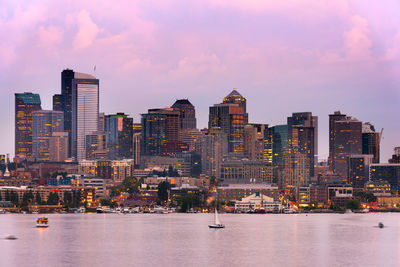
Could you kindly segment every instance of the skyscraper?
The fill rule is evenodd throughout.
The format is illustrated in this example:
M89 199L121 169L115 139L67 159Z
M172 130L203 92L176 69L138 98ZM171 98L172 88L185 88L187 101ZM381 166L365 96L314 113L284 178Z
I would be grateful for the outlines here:
M374 162L373 161L373 155L367 154L369 155L353 155L348 158L348 181L353 187L354 188L364 188L365 183L369 180L369 165Z
M367 123L363 123L362 128L362 154L368 154L373 155L373 163L379 163L380 159L380 133L376 132L374 126L368 122Z
M66 132L53 132L49 142L49 153L50 161L60 162L65 161L68 157L68 133Z
M178 99L172 106L172 107L180 112L180 128L183 129L196 129L196 122L195 109L188 99Z
M287 124L289 128L289 137L295 144L297 140L293 140L292 136L293 134L293 129L298 128L303 128L298 130L297 130L298 136L300 143L297 143L301 153L306 153L310 161L309 165L310 167L310 175L314 177L314 166L316 166L318 162L318 116L313 116L311 112L299 112L297 113L292 113L292 116L287 118Z
M106 116L106 132L107 148L109 149L108 158L113 160L118 159L125 159L132 158L133 148L133 118L129 118L126 114L122 113L115 114Z
M244 115L244 124L248 124L248 114L246 110L246 99L238 92L236 88L234 88L231 93L224 97L223 102L225 104L238 104L242 107Z
M25 93L16 93L15 96L15 155L17 158L30 159L32 158L32 141L33 111L41 110L41 103L39 94Z
M216 104L209 109L209 119L208 128L211 130L221 130L227 134L228 140L228 152L240 154L244 154L244 125L247 123L248 117L247 113L245 112L246 106L246 100L234 89L228 96L224 98L224 103L220 104Z
M72 127L71 150L72 156L74 159L79 161L85 159L86 155L86 147L85 143L87 135L98 130L99 110L99 80L92 75L74 72L74 77L71 81L72 95ZM67 119L69 115L68 110L65 110ZM64 107L68 108L69 103L66 102ZM63 124L69 126L69 122ZM67 80L67 84L69 85L69 80Z
M330 166L334 173L338 174L343 181L347 181L348 171L348 158L352 155L357 155L362 154L362 122L354 118L350 117L342 117L340 113L339 114L330 115Z
M50 140L52 136L53 132L64 132L64 116L63 112L59 111L47 110L42 110L40 111L33 111L33 129L32 133L33 141L32 146L33 150L33 158L39 161L50 161Z

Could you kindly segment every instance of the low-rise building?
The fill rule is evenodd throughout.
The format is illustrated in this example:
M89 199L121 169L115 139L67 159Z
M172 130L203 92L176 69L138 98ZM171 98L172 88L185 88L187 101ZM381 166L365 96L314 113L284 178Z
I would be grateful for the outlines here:
M263 195L258 192L256 193L250 195L250 196L243 198L239 201L235 201L235 212L238 213L245 213L255 211L255 212L263 210L263 211L268 212L277 212L281 211L283 207L282 206L281 202L277 201L274 201L274 199L270 197Z
M279 190L277 186L270 184L231 184L227 186L221 186L217 188L218 194L218 201L236 201L240 200L257 192L274 199L279 199Z

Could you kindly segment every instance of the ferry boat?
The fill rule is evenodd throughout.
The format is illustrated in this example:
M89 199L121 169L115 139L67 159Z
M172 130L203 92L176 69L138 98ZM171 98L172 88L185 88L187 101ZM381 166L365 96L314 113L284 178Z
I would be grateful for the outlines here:
M37 222L36 228L37 227L41 228L45 228L49 227L48 222L48 218L47 218L43 216L42 216L38 218L36 222Z

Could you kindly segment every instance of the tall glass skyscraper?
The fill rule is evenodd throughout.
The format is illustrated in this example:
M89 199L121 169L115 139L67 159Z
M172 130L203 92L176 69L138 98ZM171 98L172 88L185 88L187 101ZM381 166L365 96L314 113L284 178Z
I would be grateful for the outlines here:
M111 159L127 159L132 158L133 148L133 118L129 118L126 114L122 113L119 113L111 115L107 115L105 120L106 124L106 132L107 148L109 149L108 158Z
M32 159L32 120L33 112L36 111L41 110L41 102L39 94L35 94L27 92L25 93L16 93L15 96L15 155L17 158L28 159Z
M86 135L90 134L98 130L99 110L99 80L92 75L75 72L72 82L72 129L71 152L74 159L78 161L85 159L86 155L86 144L85 146Z

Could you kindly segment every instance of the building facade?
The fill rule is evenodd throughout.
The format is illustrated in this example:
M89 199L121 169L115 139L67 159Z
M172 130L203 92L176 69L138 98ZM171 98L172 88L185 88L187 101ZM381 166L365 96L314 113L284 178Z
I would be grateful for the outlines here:
M32 138L33 116L33 112L36 111L41 110L41 104L40 95L27 92L25 93L16 93L15 96L15 154L16 158L27 159L32 159Z

